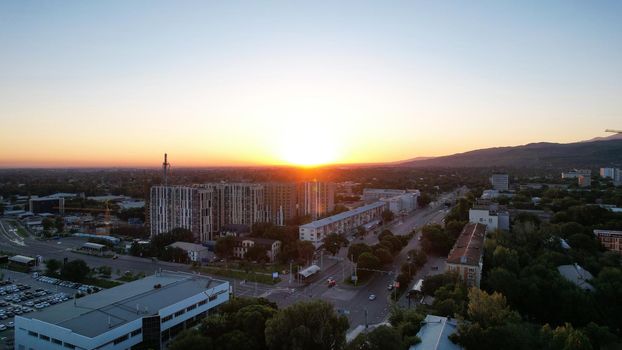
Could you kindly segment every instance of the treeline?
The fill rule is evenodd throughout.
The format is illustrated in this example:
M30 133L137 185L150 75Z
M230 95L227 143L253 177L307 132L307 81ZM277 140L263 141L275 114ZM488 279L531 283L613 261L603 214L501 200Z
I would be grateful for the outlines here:
M152 238L149 244L139 244L138 241L134 241L131 246L129 252L132 256L147 257L153 257L165 261L169 261L183 263L189 263L190 261L187 253L183 249L174 247L167 247L171 244L178 241L191 243L195 241L195 237L190 230L182 228L176 228L169 232L157 235Z

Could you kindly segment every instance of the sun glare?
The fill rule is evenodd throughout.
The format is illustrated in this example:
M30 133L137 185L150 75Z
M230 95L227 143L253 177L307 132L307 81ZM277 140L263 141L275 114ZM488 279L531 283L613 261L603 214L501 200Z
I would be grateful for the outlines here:
M338 143L335 138L330 135L322 134L309 128L305 130L304 135L290 133L283 137L279 146L279 152L281 160L287 163L293 165L308 167L323 165L333 163L339 160L340 153ZM307 137L311 135L316 135L313 137Z

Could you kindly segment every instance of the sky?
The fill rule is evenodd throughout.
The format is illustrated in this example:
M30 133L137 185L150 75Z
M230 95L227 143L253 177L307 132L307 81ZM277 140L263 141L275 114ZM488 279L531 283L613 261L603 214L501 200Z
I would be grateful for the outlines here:
M173 166L194 166L351 163L396 161L421 156L436 156L488 147L515 145L544 141L571 142L602 136L605 128L622 129L622 1L234 1L56 1L0 0L0 167L159 166L166 151Z

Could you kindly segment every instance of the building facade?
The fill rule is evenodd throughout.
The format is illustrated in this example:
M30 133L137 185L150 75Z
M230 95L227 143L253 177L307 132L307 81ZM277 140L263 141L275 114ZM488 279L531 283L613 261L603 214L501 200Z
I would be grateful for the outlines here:
M566 172L562 172L561 177L563 179L576 179L580 177L578 176L591 176L591 170L589 169L574 169L574 170Z
M162 349L176 335L183 330L194 326L207 316L208 311L229 300L229 283L204 276L176 273L164 272L86 296L75 301L57 304L35 313L26 314L15 317L15 350L53 349L108 350L140 348Z
M359 227L376 220L381 220L383 211L387 209L387 203L380 201L360 207L300 226L299 231L299 239L305 241L310 241L316 245L320 244L325 236L332 233L345 234L352 232Z
M478 223L470 223L466 224L448 256L446 265L447 271L456 272L468 287L480 287L481 276L483 265L483 248L486 232L486 225Z
M233 252L235 257L240 259L244 259L246 254L250 248L258 246L265 249L267 257L270 262L274 262L281 250L281 241L277 240L263 238L249 237L243 238L236 238Z
M176 228L184 228L192 231L196 238L202 240L209 237L211 230L211 195L203 189L193 186L152 186L150 193L150 232L152 237L160 234L169 232Z
M41 197L37 198L29 198L29 209L33 214L48 213L57 213L62 214L64 213L65 199L62 197Z
M311 182L302 182L298 184L298 215L303 216L309 215L314 220L334 210L335 184L330 182L323 182L313 181Z
M489 232L499 229L509 231L510 225L510 215L507 210L495 204L491 204L489 205L474 205L474 207L469 210L469 222L482 224L486 225L488 233Z
M285 225L287 221L294 219L298 214L298 187L296 183L290 182L286 182L282 183L268 183L264 184L264 206L267 217L266 221L279 226Z
M494 190L503 191L508 191L509 189L509 175L507 174L493 174L490 179L492 187Z
M614 251L622 254L622 231L606 230L601 230L595 229L593 232L596 237L607 250Z

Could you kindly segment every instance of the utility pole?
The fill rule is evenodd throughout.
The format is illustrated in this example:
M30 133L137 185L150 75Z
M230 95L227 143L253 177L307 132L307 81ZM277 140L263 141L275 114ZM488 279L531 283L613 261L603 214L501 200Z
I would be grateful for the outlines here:
M292 281L293 269L292 264L293 266L293 262L290 260L289 278L289 285L291 285Z
M369 328L368 327L368 311L365 307L364 311L365 317L365 329Z

